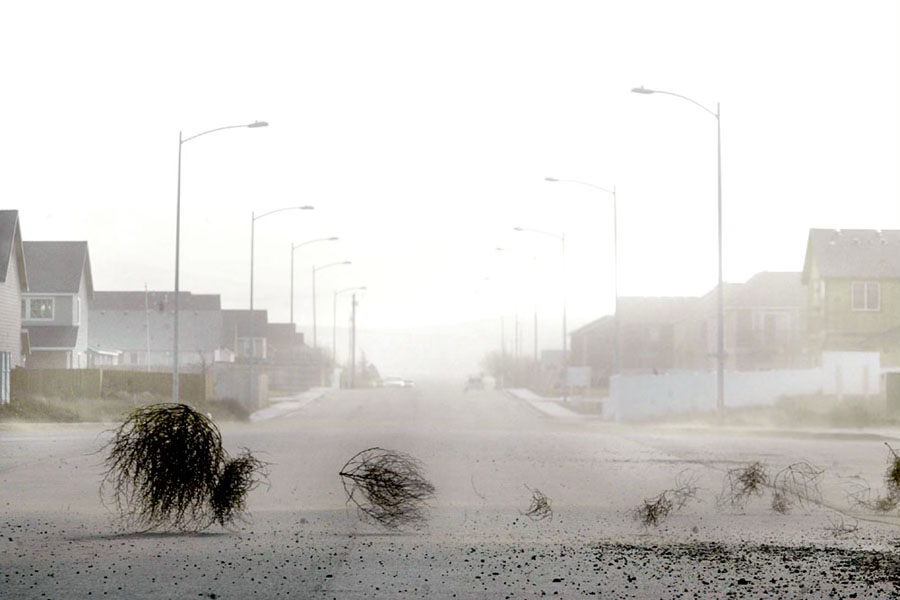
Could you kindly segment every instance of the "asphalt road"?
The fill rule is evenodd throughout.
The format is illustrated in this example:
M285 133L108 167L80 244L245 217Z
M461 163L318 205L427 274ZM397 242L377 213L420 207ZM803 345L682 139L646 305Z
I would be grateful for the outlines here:
M424 388L346 391L330 394L280 418L246 424L221 424L228 451L250 448L270 464L270 484L251 492L249 517L230 530L212 528L196 535L167 532L137 534L120 528L99 497L106 426L3 426L0 436L0 598L535 598L543 596L621 598L894 598L900 578L897 513L885 515L851 506L847 495L867 484L880 493L888 443L900 445L891 435L627 428L588 418L551 418L524 402L493 391L461 393L458 389ZM437 491L425 527L394 531L361 521L347 504L338 472L348 457L373 445L408 452L423 462ZM771 489L742 507L718 502L727 470L761 460L772 474L792 463L806 460L822 470L820 501L779 514L771 510ZM688 480L697 487L694 496L657 526L645 526L632 516L643 501ZM553 518L534 522L525 513L537 488L552 501Z

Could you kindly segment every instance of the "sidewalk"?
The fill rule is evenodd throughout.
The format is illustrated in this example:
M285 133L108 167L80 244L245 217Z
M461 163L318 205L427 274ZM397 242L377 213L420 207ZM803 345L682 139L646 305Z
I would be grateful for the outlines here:
M512 388L503 390L511 396L527 403L540 412L546 415L554 418L569 419L579 419L584 416L568 408L562 398L548 398L542 397L527 389L523 388Z
M249 420L253 422L286 417L300 410L312 402L320 398L329 392L332 388L311 388L311 389L296 395L272 400L272 404L251 414Z

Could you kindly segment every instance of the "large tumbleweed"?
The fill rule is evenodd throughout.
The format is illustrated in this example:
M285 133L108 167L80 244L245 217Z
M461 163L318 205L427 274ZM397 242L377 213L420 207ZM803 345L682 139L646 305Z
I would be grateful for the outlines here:
M421 463L409 455L376 447L361 451L348 460L339 473L347 496L347 502L355 504L361 519L374 521L389 528L395 528L407 525L419 525L425 521L427 514L426 502L434 496L435 488L424 476Z
M246 450L238 458L230 459L223 448L219 430L208 417L184 404L161 403L135 409L114 432L114 438L107 443L106 471L101 486L101 495L111 495L124 525L146 531L162 527L185 531L198 531L217 523L224 525L239 517L244 512L247 493L258 485L260 477L265 477L265 465Z

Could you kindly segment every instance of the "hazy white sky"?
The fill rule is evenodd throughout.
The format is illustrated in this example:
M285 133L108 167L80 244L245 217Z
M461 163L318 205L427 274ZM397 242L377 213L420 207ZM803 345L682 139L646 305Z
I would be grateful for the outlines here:
M187 143L183 147L182 290L221 294L226 308L248 306L251 212L312 203L314 212L288 212L256 221L256 307L269 309L270 320L288 320L290 243L337 234L342 241L308 246L296 252L296 321L309 330L311 266L350 259L355 264L319 272L320 334L329 337L333 289L366 284L362 318L366 326L404 327L488 317L535 307L550 320L560 313L559 243L550 237L511 231L517 226L567 233L569 320L573 328L612 309L611 198L585 188L543 182L547 175L618 188L621 295L700 295L715 285L715 118L677 97L632 95L630 88L641 85L683 94L722 112L726 279L740 281L761 270L800 270L809 227L899 228L900 190L900 17L897 1L458 1L448 2L5 2L0 9L0 102L4 123L0 140L0 195L6 208L19 208L26 240L89 240L97 289L172 289L178 131L189 135L220 126L266 119L270 128L225 130Z

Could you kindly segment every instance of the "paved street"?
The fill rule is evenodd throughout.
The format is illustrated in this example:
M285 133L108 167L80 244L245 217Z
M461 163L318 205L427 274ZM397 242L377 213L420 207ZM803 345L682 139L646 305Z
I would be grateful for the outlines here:
M3 426L0 435L0 594L3 598L274 598L517 598L590 596L612 598L755 598L890 597L900 574L896 542L900 529L898 519L849 508L847 494L868 482L874 493L881 491L888 442L900 447L900 439L879 435L627 428L590 418L555 418L525 402L498 392L427 387L347 391L325 395L279 417L245 424L221 425L229 452L248 447L270 463L270 484L251 493L249 518L230 531L217 528L190 535L167 532L136 534L118 529L98 492L107 426ZM347 506L338 471L348 458L371 445L405 451L421 460L437 490L425 528L392 532L361 521ZM771 511L769 494L751 499L744 509L716 504L728 468L762 460L772 473L789 464L806 460L824 470L821 504L794 508L786 516ZM630 516L643 500L675 486L677 481L694 480L697 495L657 527L645 527ZM541 490L552 502L553 518L535 522L523 514L532 499L528 488Z

